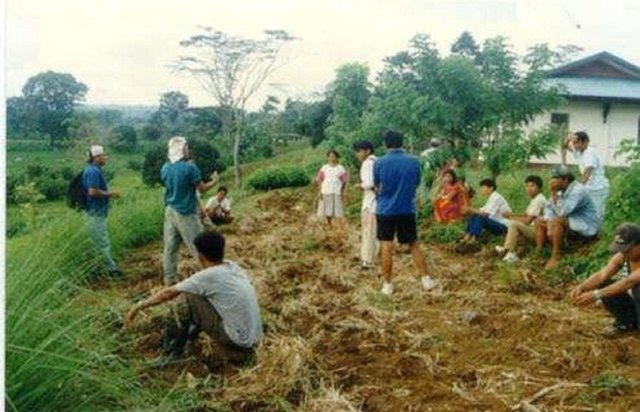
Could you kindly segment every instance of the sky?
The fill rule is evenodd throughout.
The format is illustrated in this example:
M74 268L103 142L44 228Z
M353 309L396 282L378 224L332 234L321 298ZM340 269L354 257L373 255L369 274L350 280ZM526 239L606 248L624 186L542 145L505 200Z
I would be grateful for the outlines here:
M372 76L382 67L382 59L406 48L411 37L418 33L428 33L444 55L463 30L469 30L478 42L497 35L506 36L520 54L533 44L545 42L551 45L574 44L584 48L583 56L606 50L640 66L640 45L638 30L640 23L640 0L613 0L605 1L573 0L311 0L6 0L5 53L5 96L17 96L28 78L42 71L51 70L70 73L88 86L87 104L133 104L156 105L162 92L178 90L188 95L192 106L215 104L192 77L173 73L167 66L185 51L178 43L198 31L198 26L208 26L234 35L258 38L264 29L283 29L300 38L285 50L287 64L269 78L262 89L250 102L251 108L259 107L269 93L280 98L309 98L331 81L338 66L348 62L362 62L370 65Z

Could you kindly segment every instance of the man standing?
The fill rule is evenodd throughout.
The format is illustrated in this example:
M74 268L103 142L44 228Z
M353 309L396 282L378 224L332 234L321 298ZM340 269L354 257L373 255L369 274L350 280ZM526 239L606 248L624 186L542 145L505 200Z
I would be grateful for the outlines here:
M394 238L397 237L399 243L408 245L424 289L429 290L436 286L436 282L427 274L426 261L418 243L417 234L416 209L415 201L416 191L420 183L420 164L417 158L406 153L403 149L403 135L397 131L387 130L384 134L384 141L388 152L374 163L374 184L378 193L376 213L377 223L377 236L381 244L381 269L383 280L382 294L391 295L393 291L393 286L391 282L394 247Z
M225 239L221 234L214 232L202 232L193 241L203 270L173 286L166 287L149 298L134 305L126 315L126 327L131 324L139 311L174 299L181 294L185 295L188 307L186 318L180 320L181 328L171 348L167 348L171 357L176 358L181 356L188 339L195 338L200 331L204 331L218 343L225 359L237 362L243 362L251 358L263 334L263 329L258 302L255 291L248 276L236 263L224 260Z
M193 163L188 161L189 157L189 149L185 137L175 136L168 141L168 154L169 162L165 163L161 170L161 177L165 190L164 199L165 203L164 232L163 236L164 246L163 261L164 281L166 285L174 285L179 279L177 271L178 261L178 253L181 243L184 241L193 257L197 258L197 252L193 243L196 236L204 230L198 215L198 201L196 190L203 193L211 188L216 182L203 183L199 168Z
M603 222L606 209L606 204L609 194L609 182L605 175L605 169L597 153L593 148L589 146L590 140L588 134L582 130L568 137L565 143L565 148L573 153L574 159L577 161L581 175L579 180L586 188L593 200L598 213L599 219ZM563 158L563 164L567 163L564 155Z
M82 185L87 201L86 213L87 219L87 225L90 237L102 255L109 276L114 277L119 277L123 274L118 268L111 254L110 241L107 226L107 219L109 207L109 199L121 197L117 191L109 191L105 177L101 168L108 162L108 157L102 146L96 145L92 145L88 152L88 164L85 168L82 174Z
M376 196L374 182L374 166L376 158L373 154L373 145L368 141L360 141L353 146L358 159L362 164L360 170L360 187L363 191L362 205L361 210L361 260L360 264L362 269L369 269L373 267L378 253L379 245L376 236Z
M544 269L552 269L556 267L560 260L565 237L576 240L593 240L600 229L601 222L593 201L583 184L576 181L574 176L566 166L560 166L553 171L550 186L550 198L545 210L543 218L538 218L536 222L536 248L539 253L548 239L552 245L552 254Z

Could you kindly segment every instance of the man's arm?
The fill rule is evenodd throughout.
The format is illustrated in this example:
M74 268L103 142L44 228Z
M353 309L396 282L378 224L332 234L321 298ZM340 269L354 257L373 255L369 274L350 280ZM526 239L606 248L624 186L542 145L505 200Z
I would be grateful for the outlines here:
M158 305L176 298L181 292L174 286L170 286L161 290L152 296L147 299L140 302L132 306L127 315L125 319L125 326L129 326L135 318L138 312L145 309L149 307Z
M586 184L588 181L592 173L593 169L593 167L587 167L582 174L580 179L581 183Z
M204 193L211 189L216 183L216 182L212 180L213 181L205 182L201 181L196 184L196 188L200 193Z
M605 267L589 276L589 277L573 289L571 291L568 296L570 300L575 301L580 296L586 292L591 291L616 274L621 268L624 263L624 257L620 254L615 254L609 261Z
M120 197L120 193L116 191L106 191L96 188L89 188L88 191L88 195L92 197L99 198L109 198L111 197L116 198Z
M592 291L585 292L581 294L574 299L574 304L582 305L604 298L620 295L626 292L640 283L640 271L637 270L630 276L623 278L612 284L604 288L592 292Z
M363 167L363 175L361 185L362 190L373 190L375 186L374 181L374 175L373 171L374 167L374 162L369 160L365 160Z

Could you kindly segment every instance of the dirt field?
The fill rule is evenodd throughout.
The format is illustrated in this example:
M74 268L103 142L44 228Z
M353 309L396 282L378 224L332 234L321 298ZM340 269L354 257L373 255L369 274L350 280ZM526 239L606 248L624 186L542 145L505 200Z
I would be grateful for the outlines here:
M188 351L195 359L160 370L144 371L145 381L181 382L184 389L199 392L205 409L249 411L303 410L308 411L631 411L640 409L640 337L636 335L611 340L600 337L599 331L611 321L602 308L575 308L564 301L565 290L544 286L531 266L521 266L514 270L501 267L491 255L458 256L441 246L423 244L433 275L444 284L442 290L426 294L415 277L409 254L398 252L394 269L396 292L391 298L381 295L377 271L360 271L357 267L358 227L352 224L347 239L326 233L322 224L309 218L313 193L305 192L274 192L247 200L256 203L254 212L224 229L228 240L228 257L241 263L254 277L267 330L255 367L240 369L229 366L210 376L206 366L212 353L204 337ZM130 302L138 299L161 284L161 244L153 244L132 253L124 265L128 279L117 286ZM167 310L152 310L148 316L141 316L133 330L136 356L149 359L158 355L162 320Z

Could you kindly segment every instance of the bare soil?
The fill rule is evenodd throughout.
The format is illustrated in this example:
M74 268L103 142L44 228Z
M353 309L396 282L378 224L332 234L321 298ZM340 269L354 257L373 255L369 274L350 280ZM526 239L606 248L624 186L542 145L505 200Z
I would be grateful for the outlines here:
M253 276L267 329L254 366L242 368L227 365L216 369L211 362L216 353L204 336L188 350L191 357L181 364L140 372L144 382L183 383L183 389L197 391L202 400L202 409L245 411L305 410L310 411L628 411L640 410L640 338L637 334L614 339L603 338L599 332L612 321L601 307L577 308L563 300L569 287L548 287L540 279L537 262L509 269L488 253L460 257L443 245L423 244L432 275L442 282L443 289L428 293L422 290L408 254L398 251L394 266L396 293L390 298L380 294L378 272L358 270L358 226L353 222L344 236L328 231L325 224L312 217L313 193L306 191L277 191L247 199L259 210L222 229L227 238L227 257L240 263ZM127 279L117 284L120 293L133 302L161 286L161 244L152 244L132 252L124 263ZM136 322L133 355L147 360L160 354L162 319L168 315L166 309L156 309ZM192 273L196 266L183 253L183 273Z

